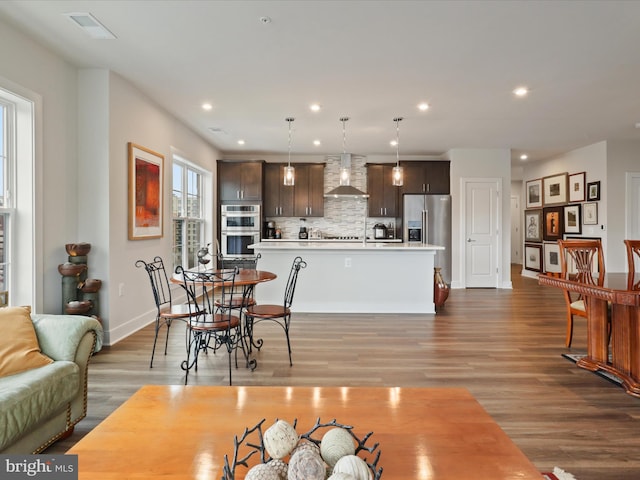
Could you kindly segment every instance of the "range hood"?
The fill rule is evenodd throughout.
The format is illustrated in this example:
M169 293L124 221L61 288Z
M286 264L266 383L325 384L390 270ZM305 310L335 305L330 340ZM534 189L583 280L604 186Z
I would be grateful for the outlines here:
M368 198L370 195L350 185L339 185L339 186L324 194L324 198ZM350 170L351 164L352 154L348 153L344 153L340 155L340 168ZM337 157L327 157L329 160Z

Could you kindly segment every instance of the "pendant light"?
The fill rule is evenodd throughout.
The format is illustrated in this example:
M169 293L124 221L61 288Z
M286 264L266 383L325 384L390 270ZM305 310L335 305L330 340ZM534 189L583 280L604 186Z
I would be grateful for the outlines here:
M350 173L351 175L350 167L350 163L345 162L341 162L339 181L340 186L350 186ZM342 157L346 158L347 153L346 148L346 134L345 123L350 119L347 117L341 117L340 120L342 122L343 136L343 153Z
M284 169L284 179L283 184L286 186L294 186L295 182L295 168L291 166L291 124L295 119L291 117L288 117L285 119L288 123L288 165Z
M396 123L396 166L392 170L392 182L393 186L403 186L403 168L399 164L399 122L404 119L401 117L397 117L392 120Z

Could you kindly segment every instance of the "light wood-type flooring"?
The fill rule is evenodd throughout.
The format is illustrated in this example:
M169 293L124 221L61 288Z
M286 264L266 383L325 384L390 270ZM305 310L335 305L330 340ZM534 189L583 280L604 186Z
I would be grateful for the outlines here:
M453 290L445 306L435 315L294 314L291 332L294 366L289 367L283 331L268 322L256 327L257 335L264 339L264 348L257 354L258 368L252 372L241 366L233 372L233 385L323 385L416 386L427 387L458 386L467 388L516 444L541 471L549 471L558 466L574 474L578 480L640 480L640 399L629 396L619 387L561 357L566 351L581 352L586 351L586 323L577 318L572 350L564 348L565 308L561 291L551 287L540 287L534 279L520 277L520 266L512 266L513 290L479 289ZM183 326L177 322L171 331L168 356L157 350L153 369L148 368L154 328L150 326L94 356L90 364L88 416L78 424L73 435L49 448L46 453L63 453L115 409L143 384L183 384L184 378L180 363L184 357ZM226 354L219 353L201 360L198 372L189 375L189 385L228 385Z

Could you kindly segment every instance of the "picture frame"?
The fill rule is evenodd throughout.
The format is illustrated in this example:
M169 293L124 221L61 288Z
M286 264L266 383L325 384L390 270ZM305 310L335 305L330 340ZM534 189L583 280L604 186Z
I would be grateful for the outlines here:
M568 174L565 173L555 175L546 177L543 178L543 203L545 206L550 205L555 205L567 203L568 199Z
M524 228L525 233L524 237L526 242L542 242L542 231L543 209L532 209L530 210L525 210L524 215L525 219Z
M534 179L526 182L526 208L538 208L543 206L542 198L542 179Z
M164 156L140 145L128 142L128 175L129 179L128 190L128 240L140 240L161 238L163 234L163 202Z
M595 202L588 202L583 204L583 225L598 225L598 204Z
M587 185L587 201L599 201L600 199L600 181L595 181L593 182L589 182Z
M564 207L564 233L578 234L582 234L581 211L581 204L576 204L574 205L568 205Z
M525 244L525 269L537 272L542 272L542 244Z
M562 270L560 260L560 252L559 245L555 242L543 243L544 255L544 273L561 273Z
M564 231L564 206L558 206L556 207L545 207L543 210L543 240L548 241L555 241L562 238Z
M569 175L568 179L569 189L569 202L585 202L585 188L586 172L580 172Z

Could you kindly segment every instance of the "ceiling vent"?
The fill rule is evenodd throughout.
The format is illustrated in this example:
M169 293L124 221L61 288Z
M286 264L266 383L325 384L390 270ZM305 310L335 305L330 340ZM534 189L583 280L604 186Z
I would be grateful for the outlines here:
M64 15L93 39L99 39L103 40L108 39L116 39L117 37L111 32L94 17L90 13L77 12L73 13L64 13Z

